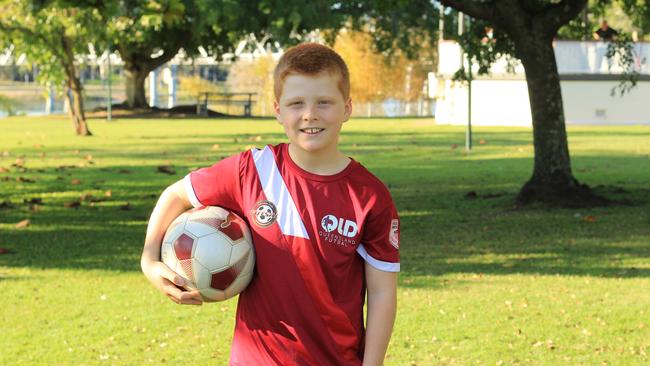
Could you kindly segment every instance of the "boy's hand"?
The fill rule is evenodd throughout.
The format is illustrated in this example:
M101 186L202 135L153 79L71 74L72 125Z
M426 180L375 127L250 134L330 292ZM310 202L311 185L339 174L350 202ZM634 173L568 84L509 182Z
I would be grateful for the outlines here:
M142 269L145 275L156 288L177 304L194 305L202 305L202 298L198 290L188 291L181 288L181 286L185 285L185 280L180 276L174 272L166 265L158 260L154 262L150 262L145 265L143 264Z

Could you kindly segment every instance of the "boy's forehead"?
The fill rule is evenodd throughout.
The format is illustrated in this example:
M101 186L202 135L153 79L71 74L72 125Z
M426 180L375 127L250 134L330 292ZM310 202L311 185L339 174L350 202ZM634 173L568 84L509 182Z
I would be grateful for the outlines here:
M317 74L308 74L294 73L287 76L284 81L282 91L282 96L286 97L299 95L308 90L314 88L316 88L322 92L331 92L335 91L340 93L338 86L341 77L337 73L325 72L321 72Z

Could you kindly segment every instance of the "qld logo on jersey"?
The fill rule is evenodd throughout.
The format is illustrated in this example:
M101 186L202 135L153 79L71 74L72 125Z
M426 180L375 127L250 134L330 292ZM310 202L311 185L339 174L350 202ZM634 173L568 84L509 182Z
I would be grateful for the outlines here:
M326 241L335 244L345 246L353 245L357 244L355 238L358 233L358 226L354 221L336 217L335 215L327 214L321 220L322 231L319 230L319 236L323 238Z
M269 226L273 224L276 220L277 216L277 209L275 205L271 202L267 200L262 200L257 202L253 209L250 212L254 222L258 226L264 228Z

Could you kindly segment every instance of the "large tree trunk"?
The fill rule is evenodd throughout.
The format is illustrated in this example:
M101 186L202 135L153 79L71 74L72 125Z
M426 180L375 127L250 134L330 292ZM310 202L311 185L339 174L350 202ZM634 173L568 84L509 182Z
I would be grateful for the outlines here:
M129 108L149 108L145 92L145 82L150 72L165 64L170 60L178 53L180 46L174 46L164 50L162 54L154 58L151 57L151 50L143 50L139 52L133 52L134 45L122 44L117 48L124 63L126 78L126 90L127 98L126 103Z
M127 98L126 103L130 108L145 108L149 107L146 97L144 84L148 75L151 70L144 70L132 63L125 63L126 87L126 94Z
M68 95L70 116L71 117L76 134L82 136L91 136L92 134L89 129L86 121L83 104L83 96L82 94L83 90L79 78L74 77L70 84Z
M74 64L74 54L70 40L64 36L62 36L61 41L64 51L65 57L60 58L67 78L66 82L68 89L67 94L66 92L69 108L69 113L72 120L74 129L76 134L82 136L91 136L92 134L89 129L86 120L83 105L83 87L81 82L77 75L76 68Z
M596 195L585 185L578 182L572 174L565 123L560 83L551 37L545 37L535 32L528 32L517 39L515 44L525 70L532 116L534 148L534 165L532 177L522 188L517 198L518 203L525 204L532 202L541 202L565 206L588 206L605 204L606 200Z

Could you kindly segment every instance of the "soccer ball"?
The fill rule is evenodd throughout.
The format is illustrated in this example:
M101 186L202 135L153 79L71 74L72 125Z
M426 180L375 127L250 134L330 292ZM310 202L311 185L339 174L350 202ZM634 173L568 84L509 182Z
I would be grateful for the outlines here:
M250 231L246 223L238 216L220 207L212 206L192 209L183 213L171 223L164 237L161 249L161 258L163 262L187 281L187 289L198 290L205 301L223 301L240 293L249 283L253 276L255 257Z

